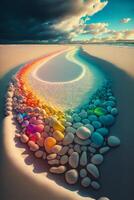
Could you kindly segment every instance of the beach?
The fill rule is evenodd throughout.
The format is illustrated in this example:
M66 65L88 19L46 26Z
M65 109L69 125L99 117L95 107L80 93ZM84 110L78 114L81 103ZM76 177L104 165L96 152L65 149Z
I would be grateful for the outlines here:
M102 196L106 196L113 200L129 200L133 195L133 179L132 174L134 166L133 155L133 133L132 126L133 128L134 108L133 104L134 100L134 92L133 88L134 84L134 71L133 62L134 48L125 47L90 45L86 45L82 47L89 55L92 63L97 63L98 67L110 76L112 80L112 87L115 97L116 95L119 111L119 115L117 118L117 123L110 130L113 134L119 137L121 141L121 146L117 149L109 153L101 169L101 180L102 188L93 194L94 199ZM32 163L27 158L28 170L25 174L26 168L26 163L22 160L26 157L25 152L21 159L21 153L24 151L22 147L16 148L12 134L9 129L8 133L4 132L4 141L4 146L2 146L4 150L2 156L2 185L1 187L3 195L3 200L12 199L15 197L19 200L29 197L29 199L35 199L39 198L41 200L53 199L66 200L65 195L69 200L80 199L91 199L89 198L84 198L75 194L75 196L66 189L64 191L63 187L59 186L60 182L54 187L55 182L51 181L47 184L53 187L49 188L45 185L43 189L43 182L41 174L42 168L40 172L36 171L36 173L39 173L37 183L35 177L30 176L32 167ZM4 45L0 47L0 62L1 66L0 70L1 80L1 84L4 89L1 94L5 95L6 86L11 75L9 71L14 72L14 68L32 59L57 50L61 50L65 48L65 46L52 45L48 46L42 45ZM36 187L40 188L36 193ZM24 181L27 176L27 182ZM21 169L19 173L18 167ZM38 163L35 167L38 168ZM44 194L41 193L44 189ZM3 96L1 100L3 102ZM10 137L10 143L8 143Z

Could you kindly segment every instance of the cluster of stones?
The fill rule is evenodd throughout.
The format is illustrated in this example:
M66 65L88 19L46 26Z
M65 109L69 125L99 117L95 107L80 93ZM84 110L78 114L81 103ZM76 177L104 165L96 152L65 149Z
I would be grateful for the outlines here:
M116 106L116 100L112 93L110 85L108 82L99 90L95 94L89 101L89 103L74 110L69 110L64 113L54 111L50 108L43 106L34 107L26 104L26 98L22 90L20 95L19 80L13 79L9 86L6 101L6 114L8 115L13 114L19 125L18 132L16 135L22 143L26 143L34 154L36 158L44 159L50 165L49 172L56 174L64 174L65 180L68 184L75 184L80 182L82 186L87 188L91 186L92 188L96 190L100 188L100 184L98 180L100 176L100 171L99 166L104 162L104 154L110 150L113 147L120 145L120 140L115 136L110 135L110 131L109 129L115 122L116 116L118 113Z

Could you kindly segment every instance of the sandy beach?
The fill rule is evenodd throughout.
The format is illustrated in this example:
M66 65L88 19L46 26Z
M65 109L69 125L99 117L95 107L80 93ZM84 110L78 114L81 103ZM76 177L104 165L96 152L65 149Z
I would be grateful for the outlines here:
M133 133L132 126L133 128L134 108L133 104L134 100L134 61L133 57L134 53L134 48L124 47L91 45L87 45L82 47L89 55L92 63L96 63L102 70L112 77L112 81L113 91L117 99L119 111L119 115L117 118L117 122L111 130L112 133L120 138L121 142L121 146L117 149L109 153L101 169L101 182L102 186L100 190L91 195L96 199L102 196L106 196L112 200L131 200L134 195L133 190L133 170L134 166L133 155ZM38 172L38 163L35 164L35 168L38 178L37 183L35 177L29 176L32 172L33 164L27 157L27 153L24 151L22 158L21 155L24 150L21 146L16 148L15 144L12 133L10 132L0 136L2 142L4 137L4 147L1 141L1 148L3 148L1 161L2 163L2 180L1 182L2 200L14 199L18 200L22 200L27 198L45 200L49 199L66 200L85 199L90 200L90 198L86 198L79 195L72 191L69 193L68 188L63 189L63 187L59 186L60 182L55 183L50 177L50 184L48 181L48 185L52 185L52 187L43 186L43 183L41 174L43 169ZM2 113L3 111L3 97L6 91L6 88L12 74L18 70L16 67L32 59L57 50L61 50L65 48L65 46L51 45L49 47L44 45L2 45L0 48L0 62L1 66L0 71L1 81L1 97L0 102ZM26 164L23 160L27 160L28 169L27 173L23 173ZM7 144L7 143L9 138L11 143ZM3 115L1 115L1 122L3 118ZM21 169L19 173L18 167ZM44 194L41 193L44 189ZM28 182L25 182L26 178ZM38 193L36 190L38 187ZM50 199L50 194L52 195Z

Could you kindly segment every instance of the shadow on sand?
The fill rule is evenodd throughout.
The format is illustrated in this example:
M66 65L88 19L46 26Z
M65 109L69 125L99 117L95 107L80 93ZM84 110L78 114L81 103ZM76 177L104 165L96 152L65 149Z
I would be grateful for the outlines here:
M113 90L117 99L119 111L120 114L117 118L117 123L110 130L111 134L116 135L121 139L121 146L118 148L113 150L106 155L104 162L100 168L101 175L100 182L102 186L99 191L94 191L91 189L85 189L81 188L79 183L77 186L70 186L65 183L63 176L55 175L48 173L48 166L44 160L35 159L33 155L26 146L21 144L17 141L14 142L18 148L25 148L23 153L28 155L25 160L26 165L33 165L33 172L37 174L42 172L46 172L48 177L53 180L58 184L70 190L74 191L78 191L79 194L83 196L90 196L95 198L99 198L101 196L106 196L112 200L131 200L134 195L133 189L134 181L133 183L134 177L132 177L133 173L134 165L133 152L134 134L132 129L133 125L134 113L134 108L133 104L134 100L134 80L132 77L116 66L106 61L90 55L85 53L86 60L89 60L89 62L98 65L98 67L106 73L111 75L113 82ZM1 113L4 113L3 100L7 86L11 76L13 74L18 70L20 66L7 73L1 80L1 101L0 99L1 107ZM1 119L5 116L3 115ZM0 141L2 142L2 138Z

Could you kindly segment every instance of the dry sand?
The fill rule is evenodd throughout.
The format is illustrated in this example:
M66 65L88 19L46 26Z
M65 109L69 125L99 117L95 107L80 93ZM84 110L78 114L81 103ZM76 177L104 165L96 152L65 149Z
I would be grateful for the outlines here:
M133 57L134 53L134 48L128 48L109 46L102 46L88 45L83 47L90 55L91 61L98 63L99 67L111 75L113 82L113 90L118 101L118 105L120 114L118 116L116 125L111 130L111 134L116 135L121 138L121 146L117 149L114 150L107 155L104 163L101 168L101 178L102 188L99 192L95 192L94 196L97 198L101 196L106 196L113 200L132 200L134 195L133 190L134 181L133 172L134 167L133 154L133 142L134 138L133 133L134 105L133 107L134 97L134 61ZM72 191L68 197L69 192L58 184L51 180L49 180L51 185L55 184L58 191L54 193L53 187L48 190L43 189L42 185L43 181L36 182L36 176L40 177L42 172L37 175L38 164L37 164L35 176L31 177L22 172L21 168L24 166L28 173L33 165L30 160L26 160L28 165L27 167L22 156L21 158L17 152L25 151L21 147L17 149L14 145L14 142L12 138L12 131L5 133L5 139L10 138L12 142L8 147L7 142L3 161L3 174L1 183L3 183L1 189L3 189L3 200L13 199L17 200L30 199L35 200L33 199L47 200L49 195L49 200L53 199L74 200L79 198L71 195ZM0 60L2 60L0 64L4 67L1 71L1 75L4 75L3 80L6 75L5 73L12 68L26 61L42 55L47 52L49 46L21 45L16 46L0 46ZM55 46L57 47L50 46L52 52L56 48L65 48L62 46ZM20 165L20 172L18 169L18 165ZM25 152L23 157L26 157ZM58 192L63 190L63 192ZM38 188L38 191L35 189Z

